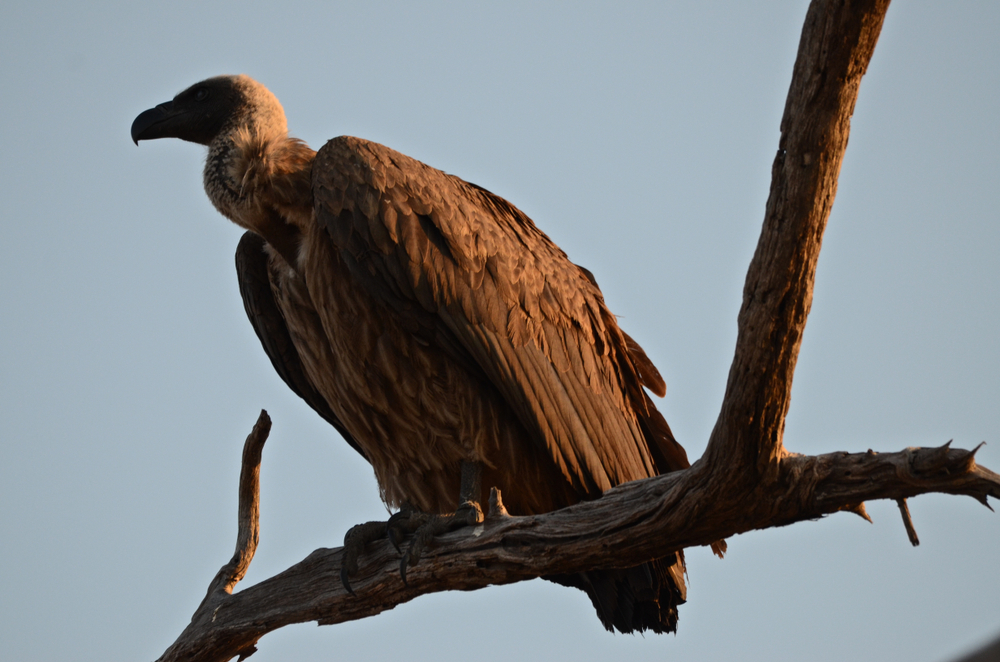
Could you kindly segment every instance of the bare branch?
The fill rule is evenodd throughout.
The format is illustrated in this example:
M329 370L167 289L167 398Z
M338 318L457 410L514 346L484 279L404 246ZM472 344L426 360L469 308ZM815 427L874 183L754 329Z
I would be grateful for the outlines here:
M232 595L221 592L215 601L203 603L178 641L160 658L162 662L177 660L217 661L252 652L256 641L268 632L289 624L311 621L329 625L374 615L425 594L447 590L471 590L553 574L635 565L673 550L710 543L739 533L818 518L841 510L856 512L858 503L871 499L901 499L929 492L965 494L983 501L989 496L1000 499L1000 476L974 463L973 452L946 447L909 449L896 453L835 453L819 456L788 456L779 463L776 480L747 494L730 493L720 500L707 499L702 477L696 468L622 485L607 492L601 499L542 515L529 517L491 517L481 526L466 528L439 538L436 547L427 551L419 564L410 568L405 586L399 575L399 555L387 541L371 544L352 579L356 596L349 595L339 580L344 549L319 549L281 574Z
M772 182L761 235L747 275L739 321L738 339L721 411L705 454L710 465L749 480L772 479L777 460L783 455L782 438L799 347L812 300L815 272L823 234L832 207L860 83L874 50L889 0L851 2L813 1L806 16L782 122L780 143L772 168Z
M184 651L191 649L184 645L202 623L206 614L210 613L213 621L216 613L230 596L235 585L245 576L256 550L259 539L259 481L263 447L271 430L271 421L266 411L262 410L245 442L242 457L242 465L239 486L238 527L236 548L232 559L221 568L211 582L204 598L196 611L191 623L160 659L186 659ZM226 657L218 659L228 659L238 654L243 659L257 650L252 646L256 639L248 645L230 648Z
M914 547L919 546L919 539L915 530L907 503L905 499L897 499L896 501L899 508L908 537L911 543Z
M245 442L242 457L242 465L239 486L238 535L235 552L230 562L221 568L209 588L209 594L219 591L231 593L236 584L245 576L256 550L259 540L259 481L263 447L268 437L271 427L271 421L266 411L262 409L259 417Z

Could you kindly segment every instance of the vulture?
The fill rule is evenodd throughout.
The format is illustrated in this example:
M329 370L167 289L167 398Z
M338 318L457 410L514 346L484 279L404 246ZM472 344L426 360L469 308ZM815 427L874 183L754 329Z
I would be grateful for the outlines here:
M204 187L216 210L246 230L235 255L240 288L249 319L279 376L371 463L385 504L427 514L445 514L482 499L478 485L500 489L511 515L539 514L595 498L615 485L689 467L686 454L646 391L664 396L664 381L641 347L617 325L591 272L573 263L521 210L497 195L381 145L354 137L334 137L317 152L288 134L284 108L267 88L243 74L205 79L137 117L130 130L134 141L172 137L205 145ZM678 552L636 566L545 577L586 592L608 631L668 633L676 630L677 608L685 599L683 554Z

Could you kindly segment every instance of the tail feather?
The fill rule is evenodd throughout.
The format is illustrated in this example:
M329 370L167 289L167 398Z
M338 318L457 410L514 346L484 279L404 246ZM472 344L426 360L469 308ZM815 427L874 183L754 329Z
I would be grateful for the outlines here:
M679 605L684 603L686 598L683 553L679 553L627 569L605 569L569 574L546 576L549 581L583 590L590 597L599 618L607 630L628 633L651 631L659 634L676 631Z

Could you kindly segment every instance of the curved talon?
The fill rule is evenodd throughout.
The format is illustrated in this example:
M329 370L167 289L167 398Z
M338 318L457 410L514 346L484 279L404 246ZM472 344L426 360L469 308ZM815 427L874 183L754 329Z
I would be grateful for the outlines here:
M344 538L344 549L340 577L345 590L352 596L356 596L349 579L351 574L358 572L358 561L367 543L382 539L386 534L385 523L380 521L372 521L357 525L348 530Z
M410 556L408 550L403 556L400 563L400 573L401 579L404 585L408 587L406 576L406 569L409 564Z
M399 512L391 516L386 525L386 535L399 552L398 542L402 533L410 533L414 535L400 561L400 576L405 587L407 583L406 571L408 567L419 562L423 550L430 545L435 537L462 527L480 524L486 520L478 500L481 496L481 480L482 466L478 461L463 460L461 464L461 479L459 505L454 513L446 515L421 512L408 503L403 504Z
M456 519L454 515L430 515L417 528L413 538L402 557L400 565L400 575L405 586L407 584L406 571L408 567L419 563L423 551L433 539L437 535L453 530ZM460 525L464 525L463 521Z
M402 539L395 528L389 528L387 525L386 536L398 554L402 554L402 551L400 547L399 543Z
M413 533L414 527L406 525L415 511L405 503L400 510L390 516L386 523L386 536L398 553L403 554L400 544L406 533Z
M341 566L340 577L343 585L346 591L353 597L357 597L349 582L349 575L348 570L346 564Z

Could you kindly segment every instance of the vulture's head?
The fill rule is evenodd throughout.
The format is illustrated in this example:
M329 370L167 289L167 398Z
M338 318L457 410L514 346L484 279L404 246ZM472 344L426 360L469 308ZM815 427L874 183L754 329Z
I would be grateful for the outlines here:
M254 128L270 134L277 132L287 135L287 126L283 109L276 97L264 86L245 75L213 77L200 82L179 93L171 100L141 113L133 122L130 133L134 141L173 137L207 146L217 137L242 127Z

